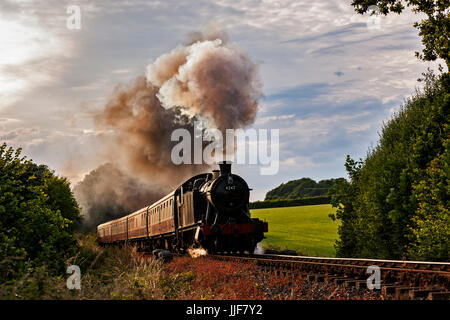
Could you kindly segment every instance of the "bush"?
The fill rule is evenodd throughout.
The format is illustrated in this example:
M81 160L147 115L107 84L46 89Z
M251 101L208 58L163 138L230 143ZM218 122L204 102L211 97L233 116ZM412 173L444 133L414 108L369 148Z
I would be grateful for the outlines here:
M69 182L64 178L56 176L45 165L38 165L29 160L20 157L21 149L14 150L3 144L0 148L0 277L3 281L15 278L28 271L42 267L51 272L60 272L64 270L66 258L75 254L77 247L73 235L76 223L80 222L80 210L71 192Z
M96 234L76 234L80 249L75 256L71 257L67 262L79 266L81 272L80 289L68 290L67 285L68 274L56 275L44 267L39 267L25 273L14 281L8 281L0 284L0 299L37 299L41 300L50 299L163 299L168 298L164 293L170 290L165 287L175 287L170 280L166 281L165 286L160 286L163 275L163 264L157 260L143 259L138 255L135 249L129 246L100 248L96 243Z
M351 181L342 181L330 189L332 205L338 208L335 218L343 221L339 227L339 239L336 246L338 256L396 259L404 258L449 261L449 255L449 159L449 111L450 99L448 74L443 74L439 80L430 72L425 78L425 86L422 92L417 92L388 123L383 126L378 145L369 151L365 160L354 161L347 155L346 168Z

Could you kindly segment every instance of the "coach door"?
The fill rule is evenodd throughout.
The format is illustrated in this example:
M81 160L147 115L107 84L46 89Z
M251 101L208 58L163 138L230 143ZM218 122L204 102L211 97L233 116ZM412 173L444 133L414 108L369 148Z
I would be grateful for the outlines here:
M181 187L179 192L176 195L177 207L178 227L182 227L184 225L183 222L183 216L182 212L183 212L182 208L183 204L183 187Z

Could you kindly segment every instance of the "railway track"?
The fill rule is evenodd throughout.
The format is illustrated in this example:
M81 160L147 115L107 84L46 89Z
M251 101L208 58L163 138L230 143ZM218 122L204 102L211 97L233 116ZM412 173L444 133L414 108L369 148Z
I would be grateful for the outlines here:
M252 255L209 255L209 257L220 260L237 261L255 263L265 271L273 271L295 276L300 276L306 280L311 281L332 283L346 287L354 287L358 289L367 289L367 280L372 273L368 273L368 266L378 266L380 273L380 289L382 294L398 299L415 299L450 300L450 263L367 259L310 257L264 254L256 254Z

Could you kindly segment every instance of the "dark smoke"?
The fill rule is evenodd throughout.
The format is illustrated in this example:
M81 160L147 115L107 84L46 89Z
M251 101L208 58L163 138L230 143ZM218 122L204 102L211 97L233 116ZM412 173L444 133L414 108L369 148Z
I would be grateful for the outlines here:
M208 166L202 165L174 165L171 160L171 149L179 142L171 140L171 133L178 128L185 128L193 134L193 122L196 118L183 114L181 106L167 109L162 107L157 97L158 88L147 83L145 77L138 77L130 88L117 87L114 94L102 112L96 116L96 123L99 128L106 129L114 129L114 138L110 146L110 154L122 169L130 175L152 185L163 185L174 187L185 178L194 174L205 170Z
M176 106L184 106L191 115L199 115L210 122L210 124L222 130L227 129L244 127L254 122L257 111L258 101L261 95L260 86L256 65L250 61L249 56L234 44L227 44L226 39L218 38L214 40L197 41L187 46L180 46L168 53L161 56L152 64L147 67L147 78L150 83L158 87L158 97L164 107L169 108ZM195 34L190 36L197 40L202 34ZM207 34L205 38L210 39L211 35Z
M137 180L132 178L124 173L112 164L108 163L100 166L85 176L84 180L76 185L73 191L78 203L83 207L84 219L82 229L91 231L95 230L96 226L102 223L127 214L139 208L141 208L159 199L165 194L169 192L169 189L152 187L148 185L141 183Z
M130 87L118 86L105 107L95 118L97 128L104 131L113 130L112 140L105 141L109 147L109 156L104 160L112 163L98 168L85 177L75 188L75 196L82 207L87 227L91 227L103 222L129 213L155 201L192 175L210 170L206 164L196 165L174 165L171 160L171 151L176 142L171 141L170 136L175 129L184 128L193 133L193 121L202 120L209 127L215 127L221 130L245 127L253 123L257 112L258 100L261 96L261 88L257 67L237 45L228 43L226 34L218 29L207 33L191 33L187 42L168 53L162 55L147 67L146 77L138 77Z

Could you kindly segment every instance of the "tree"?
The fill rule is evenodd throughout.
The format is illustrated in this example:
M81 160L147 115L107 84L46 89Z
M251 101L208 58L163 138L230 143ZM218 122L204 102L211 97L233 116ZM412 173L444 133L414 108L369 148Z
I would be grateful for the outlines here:
M52 271L63 271L65 266L65 258L75 254L77 246L73 234L75 224L81 221L79 208L72 194L68 181L64 178L58 177L44 165L38 165L24 157L20 157L21 149L8 148L4 143L0 148L0 279L5 280L13 278L30 268L45 266Z
M295 199L310 197L325 196L332 185L338 180L343 178L333 179L328 179L317 182L309 178L303 178L294 180L284 183L277 187L267 192L265 200Z
M409 248L409 254L416 259L433 260L448 260L450 249L450 199L449 195L450 175L450 139L446 139L444 143L445 147L444 152L431 161L429 165L426 169L423 176L418 182L413 185L413 194L418 204L417 211L417 215L412 218L411 229L412 236L411 237L412 242Z
M408 6L412 7L413 12L426 14L427 18L413 24L419 31L419 36L422 37L422 42L424 46L422 53L416 52L416 56L421 59L427 61L433 61L439 58L444 60L448 69L450 64L449 57L450 20L450 10L449 12L450 2L447 0L408 0L404 1L400 0L353 0L352 5L358 13L363 14L371 10L371 6L377 5L380 13L386 15L392 12L398 14L402 13L405 8L404 3Z
M330 189L328 193L330 196L332 206L337 208L336 213L328 215L334 221L337 219L342 222L338 227L338 233L341 237L336 242L335 246L337 256L346 257L354 256L357 251L357 235L360 233L357 231L358 225L354 205L356 201L359 174L362 167L362 161L355 161L348 156L345 163L346 169L350 178L350 182L342 178L337 180L335 184Z
M336 245L337 255L344 256L390 259L408 258L445 261L449 260L450 234L449 200L450 162L450 97L447 74L443 75L438 79L431 73L426 75L424 89L408 100L399 112L383 126L379 141L376 147L368 151L366 158L358 163L347 156L346 168L351 181L336 184L330 191L332 205L338 208L334 217L342 221L338 231L340 238Z

